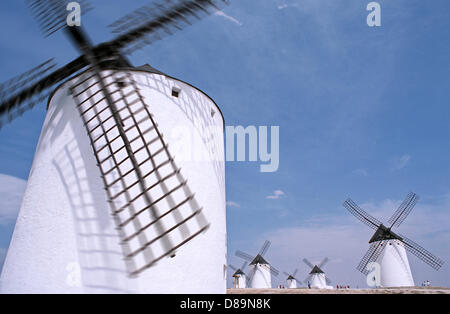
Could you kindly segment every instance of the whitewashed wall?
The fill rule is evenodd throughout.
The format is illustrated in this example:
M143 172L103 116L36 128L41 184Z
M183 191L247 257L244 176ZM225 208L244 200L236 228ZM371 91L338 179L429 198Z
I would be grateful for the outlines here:
M378 259L380 264L381 278L381 286L386 287L391 287L414 286L414 281L411 272L408 258L403 244L397 240L385 241L386 244L382 254Z
M254 274L250 283L250 287L252 288L259 289L265 289L272 288L271 277L270 266L265 264L258 264L254 265L250 265L252 274L254 271Z

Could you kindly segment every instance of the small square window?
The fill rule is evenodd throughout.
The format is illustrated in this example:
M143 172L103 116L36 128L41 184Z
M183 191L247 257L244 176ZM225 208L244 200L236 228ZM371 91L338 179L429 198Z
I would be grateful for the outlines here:
M118 88L123 88L127 86L127 83L124 81L119 80L119 81L116 82Z
M173 87L172 92L172 96L178 98L180 94L181 91L182 90L176 87Z

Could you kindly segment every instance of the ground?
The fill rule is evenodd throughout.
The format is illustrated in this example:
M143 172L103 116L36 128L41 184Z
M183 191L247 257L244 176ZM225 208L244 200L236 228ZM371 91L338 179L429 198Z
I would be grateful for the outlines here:
M406 287L402 288L390 288L368 289L341 289L337 290L335 289L331 290L311 289L304 288L292 289L228 289L227 293L230 294L450 294L450 288L446 287Z

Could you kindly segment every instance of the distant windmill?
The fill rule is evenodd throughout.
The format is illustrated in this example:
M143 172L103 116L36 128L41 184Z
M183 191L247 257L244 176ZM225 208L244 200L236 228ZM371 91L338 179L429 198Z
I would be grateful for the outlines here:
M298 269L295 269L293 273L282 272L287 276L287 277L286 281L288 290L289 289L294 289L298 287L297 282L300 286L301 285L301 281L299 281L296 277L297 272L298 274Z
M49 96L46 117L34 158L32 169L12 240L2 272L0 293L106 293L115 292L170 293L224 293L226 288L223 269L226 263L226 244L223 235L226 231L223 133L204 131L213 129L224 130L224 121L219 108L209 96L191 85L162 73L149 66L134 67L126 57L132 52L167 36L218 10L226 4L226 0L162 0L140 9L111 25L115 37L110 41L95 45L81 26L68 26L67 0L27 0L46 37L62 28L81 56L57 70L51 60L0 86L0 126L13 120ZM170 134L182 126L179 142L202 143L194 148L205 163L187 163L173 155ZM82 12L86 11L85 3L80 1Z
M256 256L252 256L248 254L238 250L235 254L239 257L249 262L250 262L249 267L251 268L249 276L249 284L251 288L262 289L272 288L271 275L278 276L279 272L266 261L263 256L264 256L270 246L270 241L265 241L261 249Z
M234 279L234 288L247 288L247 284L249 280L249 278L245 272L244 272L246 267L248 263L247 261L244 261L243 265L239 268L234 267L233 265L229 265L230 268L235 271L232 276Z
M322 269L329 260L328 258L324 258L320 264L316 265L312 263L307 259L305 258L304 257L303 261L305 264L311 268L311 270L308 276L304 281L305 284L309 283L309 284L312 288L323 289L332 289L331 285L330 287L331 281L330 279L326 277L325 273Z
M369 241L370 247L357 267L357 269L367 276L371 270L369 263L376 262L380 265L380 280L379 284L384 287L414 286L414 282L407 255L405 249L416 256L437 271L443 265L443 261L429 252L425 249L406 237L398 233L392 231L392 227L399 227L409 214L420 198L415 194L410 192L406 198L388 221L387 227L363 210L350 199L346 200L343 205L348 211L368 226L376 231Z

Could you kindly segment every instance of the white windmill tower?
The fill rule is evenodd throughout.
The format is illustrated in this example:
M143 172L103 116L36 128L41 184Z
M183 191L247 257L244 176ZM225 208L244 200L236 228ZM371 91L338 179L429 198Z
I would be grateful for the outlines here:
M228 265L234 272L232 276L234 279L234 288L238 288L240 289L247 288L247 283L249 279L250 278L246 275L244 271L248 263L246 260L240 268L237 268L232 265Z
M66 26L66 0L47 1L33 0L30 5L48 35L63 27L82 55L67 65L52 72L53 67L49 61L2 86L0 102L0 119L11 120L51 93L46 117L35 155L24 198L0 279L0 293L222 293L226 290L226 234L223 133L207 130L223 130L224 122L219 109L212 99L195 87L148 67L134 68L125 57L125 53L156 40L207 12L224 1L197 0L161 2L150 8L144 8L114 24L117 38L94 47L81 28ZM193 149L203 157L199 160L186 159L174 154L174 144L178 143L197 143ZM175 142L173 131L182 128Z
M287 276L286 283L287 285L285 286L289 289L294 289L298 288L298 284L301 285L301 281L299 281L296 277L297 272L298 274L298 269L295 269L293 273L282 272Z
M376 231L369 241L370 247L357 267L357 269L367 276L372 269L371 263L377 262L380 267L380 271L379 278L374 282L383 287L391 287L414 286L414 282L406 252L406 250L415 255L436 270L437 270L443 265L443 261L426 250L411 240L400 234L392 231L392 227L399 227L409 214L418 201L419 197L415 194L410 192L397 210L388 221L389 228L363 210L350 199L344 201L344 207L365 224Z
M329 260L328 258L324 258L320 264L316 265L315 265L305 258L304 257L303 262L311 268L311 270L308 276L304 281L306 283L310 282L308 284L312 287L310 288L325 289L332 289L333 287L329 285L331 284L331 280L326 276L324 271L322 269Z
M236 256L244 259L249 262L250 271L249 276L249 284L250 288L261 289L267 289L272 288L272 284L271 277L272 274L277 276L280 272L270 265L263 257L267 251L270 246L270 241L265 241L265 242L258 254L256 256L252 256L248 254L241 251L236 251Z

